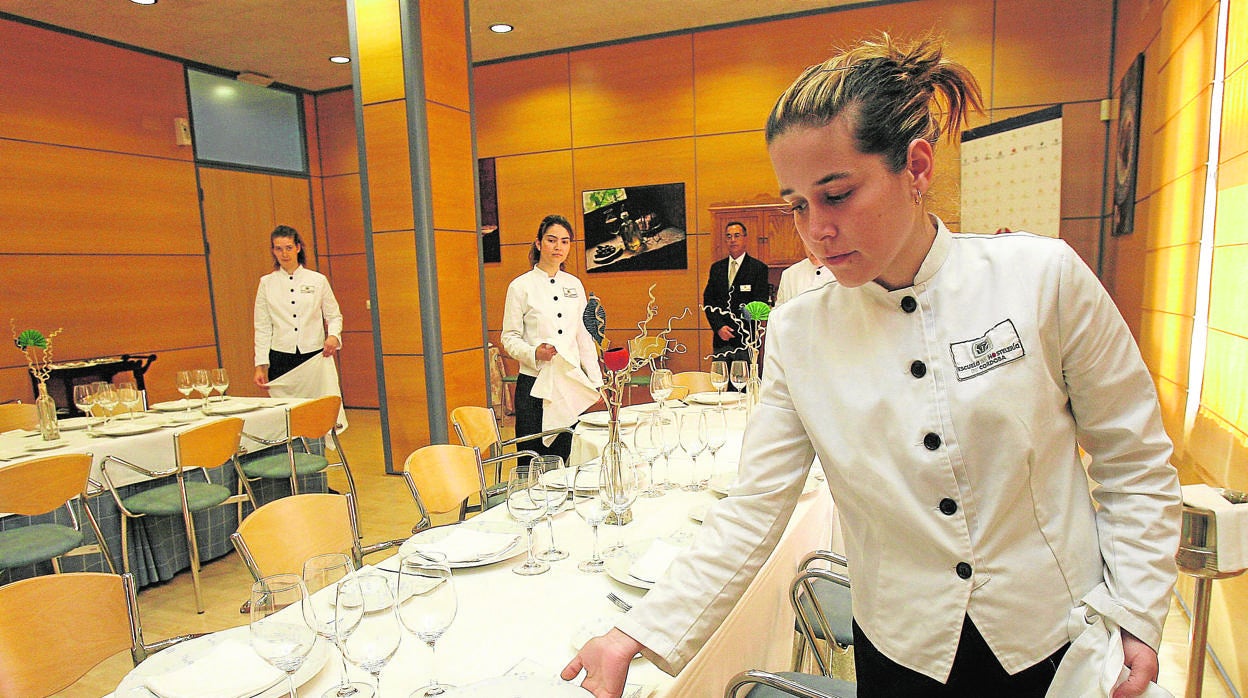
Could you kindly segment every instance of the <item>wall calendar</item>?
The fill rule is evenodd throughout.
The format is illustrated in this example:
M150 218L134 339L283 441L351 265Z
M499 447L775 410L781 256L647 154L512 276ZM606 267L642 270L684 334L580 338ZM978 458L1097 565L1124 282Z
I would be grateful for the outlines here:
M983 233L1022 231L1053 237L1059 236L1061 213L1061 167L1062 129L1061 106L1054 107L1004 120L964 132L961 138L961 226L962 232Z

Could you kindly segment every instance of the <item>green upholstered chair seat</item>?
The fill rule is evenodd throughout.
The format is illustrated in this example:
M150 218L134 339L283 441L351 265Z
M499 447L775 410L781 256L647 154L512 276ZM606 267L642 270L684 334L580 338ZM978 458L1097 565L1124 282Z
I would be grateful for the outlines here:
M32 525L0 532L0 568L17 567L51 559L62 555L80 546L84 540L84 534L74 528L62 525L49 523Z
M145 515L173 515L182 513L181 497L178 485L174 483L144 491L123 499L122 504L132 513ZM232 494L228 488L220 485L188 481L186 485L188 507L191 512L201 511L218 505L226 501Z
M278 453L253 460L243 463L243 472L250 478L282 479L290 477L290 461L288 453ZM320 472L327 468L328 462L325 457L314 454L295 452L295 467L297 475L305 475Z
M852 612L849 589L830 582L814 582L815 596L833 630L834 639L844 648L853 644L852 627ZM802 595L798 600L805 616L812 620L812 627L818 640L826 640L819 624L813 621L817 616L809 595Z
M808 674L792 672L777 672L777 675L807 688L826 695L830 698L854 698L856 694L856 685L851 682L815 674ZM763 685L757 685L746 694L744 698L791 698L793 694L782 690Z

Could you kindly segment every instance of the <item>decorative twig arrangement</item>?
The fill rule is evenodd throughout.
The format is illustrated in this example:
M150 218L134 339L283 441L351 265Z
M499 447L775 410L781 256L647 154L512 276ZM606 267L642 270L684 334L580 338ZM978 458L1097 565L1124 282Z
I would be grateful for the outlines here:
M59 328L46 336L34 329L28 329L19 333L16 328L15 319L10 319L11 330L15 345L24 355L31 373L40 384L46 382L50 376L53 355L52 340L62 332L64 328Z
M763 346L771 307L761 301L753 301L741 307L741 314L735 314L726 309L712 306L700 306L701 310L718 314L727 317L735 327L735 334L742 339L743 346L747 351L751 364L756 364L759 352ZM738 349L730 349L709 355L706 360L728 360L734 355Z

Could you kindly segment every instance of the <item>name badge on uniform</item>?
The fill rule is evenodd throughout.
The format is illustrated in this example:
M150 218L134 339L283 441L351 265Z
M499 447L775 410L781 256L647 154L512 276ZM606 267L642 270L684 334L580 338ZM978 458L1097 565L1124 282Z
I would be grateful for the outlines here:
M300 288L300 293L307 294L311 294L315 292L314 286L310 285L302 285Z
M995 368L1025 357L1025 351L1020 338L1011 320L1007 319L992 327L981 337L951 344L950 348L954 363L957 380L962 381L969 380Z
M563 287L563 296L566 298L577 298L579 295L575 287Z
M744 284L739 286L739 290L743 292L749 292L753 289L751 284Z

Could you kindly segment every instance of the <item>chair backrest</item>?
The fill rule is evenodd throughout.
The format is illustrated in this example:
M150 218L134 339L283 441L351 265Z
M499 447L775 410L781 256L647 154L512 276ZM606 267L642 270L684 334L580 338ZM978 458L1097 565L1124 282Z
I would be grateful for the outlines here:
M682 386L688 388L689 393L710 392L714 392L715 389L711 382L711 378L710 373L699 371L686 371L673 374L672 381L674 386Z
M790 600L800 630L812 647L817 647L813 641L817 638L826 642L830 650L844 652L853 644L851 582L847 572L847 560L841 555L827 551L814 551L806 556L799 567L799 572L790 587ZM829 676L831 668L822 653L815 648L814 655L822 673ZM810 566L817 563L829 563L830 569Z
M94 456L87 454L60 454L15 463L0 468L0 511L32 516L48 513L86 491Z
M348 495L309 493L280 498L258 508L245 518L231 538L238 552L256 578L282 573L301 574L303 562L314 555L335 552L352 554L359 563L355 543L357 539L350 514L352 504Z
M38 429L38 415L35 404L20 403L6 403L0 405L0 433L16 429Z
M667 341L666 339L657 335L643 335L629 340L629 352L630 356L643 360L650 360L662 357L666 349Z
M67 573L29 578L0 587L0 698L25 698L51 695L74 683L99 663L123 650L143 647L132 580L128 575L93 573Z
M287 410L288 433L291 438L308 438L313 439L323 437L336 427L342 403L342 398L334 394L295 405Z
M244 421L235 417L228 417L186 430L174 436L176 461L179 468L215 468L229 461L238 452Z
M485 482L478 448L460 445L434 444L418 449L408 456L404 464L404 474L423 516L430 513L443 514L460 509L469 497L475 494L485 499Z
M461 406L452 410L451 415L452 425L462 445L478 448L483 454L493 455L492 450L501 439L495 413L490 408L475 406Z

